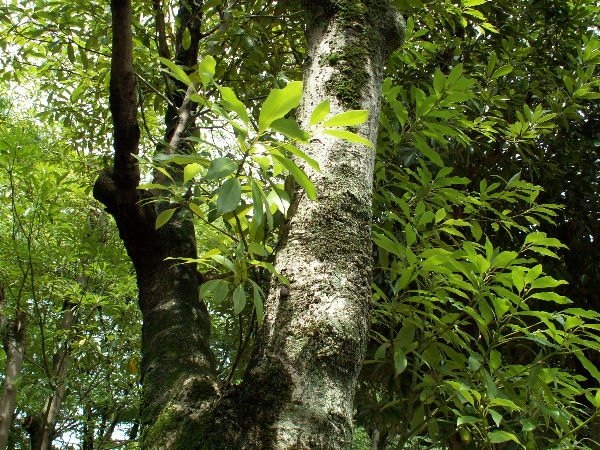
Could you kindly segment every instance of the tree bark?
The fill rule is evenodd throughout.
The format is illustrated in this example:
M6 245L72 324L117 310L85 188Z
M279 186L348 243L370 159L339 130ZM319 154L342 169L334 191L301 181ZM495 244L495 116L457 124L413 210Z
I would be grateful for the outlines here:
M23 368L23 359L26 348L26 314L22 311L17 311L14 319L10 320L2 314L0 317L0 329L2 332L3 344L6 355L6 370L2 395L0 399L0 450L7 448L10 430L16 406L17 394L16 382ZM0 307L4 307L4 296L2 287L0 284Z
M323 173L317 173L304 166L317 190L317 201L310 201L304 192L296 190L276 259L276 270L290 280L289 286L273 279L265 310L265 318L251 368L246 379L247 387L266 400L262 407L273 411L268 430L271 441L269 445L276 448L347 448L351 439L354 394L367 343L370 319L372 250L370 229L373 173L375 152L372 148L323 135L309 145L306 152L319 163ZM370 112L369 120L358 128L357 132L375 144L377 137L383 70L389 55L402 41L403 22L396 10L385 1L305 1L307 17L307 59L304 71L304 91L299 113L300 122L307 127L312 110L323 100L330 99L333 115L352 109L364 109ZM264 378L277 380L276 387L264 384ZM257 428L253 433L266 434Z
M133 66L131 20L131 0L112 0L113 32L110 91L110 104L114 128L114 167L103 172L94 185L94 196L106 206L108 211L115 219L121 237L135 268L139 293L138 302L143 315L141 376L143 391L140 422L144 445L149 446L158 439L151 429L162 414L166 414L172 410L183 412L192 404L212 394L212 382L205 381L214 376L214 359L208 344L210 326L206 305L199 301L197 268L190 264L178 264L166 258L196 258L195 232L192 223L176 217L159 230L155 230L155 220L160 211L154 203L143 205L142 201L152 195L138 188L140 177L139 166L135 157L139 152L139 127L137 117L136 82ZM175 62L190 67L197 63L198 44L202 6L202 1L189 2L182 0L179 11L179 30L177 38ZM170 106L167 111L165 141L170 144L159 150L173 153L182 149L169 143L175 138L181 143L193 122L189 110L184 105L192 104L178 91L170 97L176 107ZM181 43L186 27L191 31L191 45L184 49ZM169 431L163 428L159 436L169 442Z
M74 312L75 305L69 301L65 301L60 326L60 330L65 333L65 340L54 355L52 371L50 375L54 386L54 390L51 397L47 401L43 410L28 420L27 429L30 435L31 446L32 450L43 450L50 449L55 435L56 426L60 413L67 386L67 374L70 357L70 346L72 329L76 321L75 310Z

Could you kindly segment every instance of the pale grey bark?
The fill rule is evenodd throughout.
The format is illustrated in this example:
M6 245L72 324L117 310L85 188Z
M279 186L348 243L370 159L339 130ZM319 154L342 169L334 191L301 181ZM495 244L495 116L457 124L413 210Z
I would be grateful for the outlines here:
M279 407L276 420L271 426L274 448L344 448L350 444L354 393L367 342L370 317L372 252L370 231L373 171L375 155L373 148L324 135L307 145L306 152L320 163L322 174L305 167L318 192L318 201L310 201L302 190L296 192L290 210L290 215L276 259L276 270L290 280L289 286L274 282L266 306L266 316L258 343L259 349L249 377L277 370L289 388L288 399ZM381 94L382 72L390 51L397 47L401 38L403 23L396 11L384 1L317 1L305 3L308 15L307 41L307 60L304 71L304 91L299 115L301 123L306 126L312 111L322 100L331 99L332 115L356 108L369 110L369 120L358 128L358 133L372 142L376 143ZM343 72L357 63L349 59L358 53L365 57L357 77ZM354 99L349 100L347 86L357 86Z

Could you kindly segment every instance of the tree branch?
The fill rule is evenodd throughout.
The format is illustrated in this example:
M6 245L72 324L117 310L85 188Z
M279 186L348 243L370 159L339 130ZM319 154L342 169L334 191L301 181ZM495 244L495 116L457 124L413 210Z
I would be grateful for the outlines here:
M137 119L136 81L133 66L131 19L132 12L131 5L131 0L111 0L113 38L112 43L111 76L110 87L110 108L112 115L114 127L114 146L115 152L114 169L114 179L117 189L122 191L129 203L135 204L136 199L135 190L139 182L140 175L138 163L134 156L138 154L140 131Z

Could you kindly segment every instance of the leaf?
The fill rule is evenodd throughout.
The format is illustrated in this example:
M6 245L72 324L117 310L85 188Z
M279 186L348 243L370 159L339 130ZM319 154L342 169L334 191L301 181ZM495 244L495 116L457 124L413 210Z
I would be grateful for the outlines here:
M209 180L214 179L220 179L232 174L237 170L238 164L234 161L229 158L225 157L220 157L212 160L207 172L205 178Z
M497 427L499 427L503 417L502 416L501 414L496 411L492 409L490 409L488 410L491 415L493 420Z
M361 143L370 147L375 148L373 144L368 140L352 132L344 130L325 130L321 132L326 134L346 140L352 142L357 143Z
M471 7L480 5L485 3L489 0L463 0L462 3L463 6L467 7Z
M419 135L414 135L414 143L415 147L423 153L423 155L440 167L445 166L439 154L433 149L427 143L424 138Z
M242 312L245 306L246 302L246 293L242 284L241 284L236 287L233 293L234 314L238 315Z
M262 106L259 116L258 124L259 128L258 133L261 134L276 120L283 117L292 109L298 106L302 93L302 82L295 81L288 84L285 88L272 90Z
M222 214L230 212L236 209L241 199L241 186L239 180L236 178L230 178L226 180L218 191L217 206L217 211Z
M284 144L283 147L295 156L307 162L308 165L321 174L321 170L318 162L309 156L304 152L296 147L290 144Z
M446 210L443 208L442 208L438 210L435 215L435 222L436 224L442 221L446 216Z
M272 123L270 128L292 139L297 140L301 142L308 142L309 136L306 132L301 129L296 120L292 119L281 118L276 120Z
M511 440L519 444L521 444L517 437L513 434L502 430L498 430L496 431L492 431L487 434L488 438L491 443L499 443L506 442Z
M212 259L223 266L230 270L230 271L234 272L236 271L236 267L235 266L230 259L219 254L213 254L209 256Z
M244 105L237 97L233 89L226 87L218 87L221 94L222 100L221 102L226 109L233 112L237 114L240 119L247 125L249 119L247 111Z
M137 189L145 189L149 190L154 189L169 190L169 188L160 184L152 183L148 183L146 184L142 184L138 186L137 185Z
M155 225L155 229L157 230L169 221L173 215L177 208L172 208L164 211L160 213L156 219Z
M522 410L522 408L518 407L515 403L510 400L501 398L495 398L490 401L490 405L495 406L500 406L507 407L514 410Z
M573 302L566 297L558 294L554 292L538 292L529 296L529 298L535 298L541 300L547 301L551 301L558 304L569 304Z
M182 38L182 46L184 50L188 50L190 48L191 44L191 34L188 28L185 28Z
M394 368L396 376L402 373L406 369L407 365L407 359L406 354L402 348L397 345L394 349Z
M193 86L194 84L184 70L180 67L175 64L170 60L159 56L159 60L170 70L170 74L175 78L184 84L188 86Z
M517 267L512 270L511 273L512 280L518 292L522 291L525 285L525 278L523 270L521 267Z
M549 276L545 276L537 279L532 282L531 287L533 289L549 288L553 288L561 285L568 284L565 280L557 280Z
M505 65L495 70L491 77L491 79L499 78L500 77L508 74L512 72L513 68L511 65Z
M316 200L316 189L313 183L308 177L293 161L288 158L276 154L272 154L273 158L280 162L290 173L301 187L304 188L307 193L308 197L312 200Z
M324 122L321 126L324 127L332 127L353 126L361 124L365 122L368 118L369 112L365 110L352 110L336 115Z
M198 72L200 76L203 85L206 87L210 82L214 76L216 68L216 60L211 56L207 54L198 65Z
M184 167L183 178L183 182L184 184L195 177L200 171L202 168L201 164L193 163L192 164L188 164Z
M311 115L309 125L312 126L323 121L330 113L330 100L326 99L319 104L314 110Z
M257 225L261 224L263 220L263 204L262 199L263 195L261 195L261 190L257 183L252 179L251 187L252 191L253 211L253 215L256 221Z
M260 287L253 281L251 281L253 286L253 299L256 312L257 322L259 327L261 326L263 321L264 315L264 309L263 298Z

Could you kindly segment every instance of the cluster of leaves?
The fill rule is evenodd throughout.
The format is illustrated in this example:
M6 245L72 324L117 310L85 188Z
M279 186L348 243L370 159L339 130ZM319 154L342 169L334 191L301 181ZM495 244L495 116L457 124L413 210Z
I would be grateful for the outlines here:
M183 259L182 262L196 264L208 279L201 287L200 298L210 301L213 308L240 314L246 309L248 292L252 293L252 316L256 316L258 326L262 324L264 296L269 273L287 280L275 272L272 264L278 229L287 213L291 201L289 186L285 186L286 176L312 200L316 200L317 194L315 187L307 175L308 171L320 172L319 163L303 150L312 138L324 134L373 147L368 140L350 131L339 128L358 125L367 120L367 111L349 111L330 117L330 102L326 100L316 107L310 118L308 131L302 130L295 119L284 117L299 105L302 92L302 82L291 82L282 89L273 89L262 104L256 118L237 97L232 88L219 86L214 79L216 62L210 55L203 59L196 71L188 73L182 68L165 60L171 75L186 85L190 99L215 114L214 123L220 122L232 131L235 141L222 138L226 148L219 147L195 135L186 139L207 149L197 154L159 154L152 164L153 169L165 175L169 183L151 183L140 185L140 189L152 190L158 194L149 200L168 203L156 219L156 228L161 227L176 215L196 220L204 228L209 227L213 229L212 239L202 238L206 244L203 255L196 259ZM218 92L220 97L214 101L207 93L211 90ZM174 172L181 174L180 178L172 176Z
M408 442L430 446L445 440L455 440L481 448L508 441L530 448L554 448L560 444L572 448L591 447L593 442L577 432L589 424L600 406L599 372L585 355L600 348L600 314L578 308L558 309L571 301L551 290L565 283L545 274L535 255L555 255L553 249L565 246L542 232L529 232L518 251L500 251L482 232L480 223L490 222L493 229L524 230L518 218L528 215L544 221L555 213L556 205L534 203L540 189L515 177L504 183L481 183L477 191L465 190L468 179L450 175L451 169L445 167L432 173L423 163L416 171L382 168L378 173L378 204L383 211L373 233L378 255L373 333L375 341L363 375L365 382L358 418L366 425L376 423L397 439L400 446ZM587 378L564 367L565 360L578 359L589 373Z
M84 176L85 168L66 140L57 139L47 130L42 132L31 120L11 118L0 125L0 227L0 279L5 297L0 313L10 321L20 311L25 313L26 343L24 366L17 383L18 403L12 445L25 445L24 429L16 425L35 415L45 415L49 400L56 395L62 396L61 418L56 428L57 436L83 433L84 409L88 426L97 439L109 439L104 434L112 421L134 421L137 404L140 318L135 299L135 283L116 232L104 213L90 203L89 178ZM0 353L0 373L5 373L6 354ZM68 373L61 373L58 368L62 361L68 361ZM74 320L64 319L72 311Z

